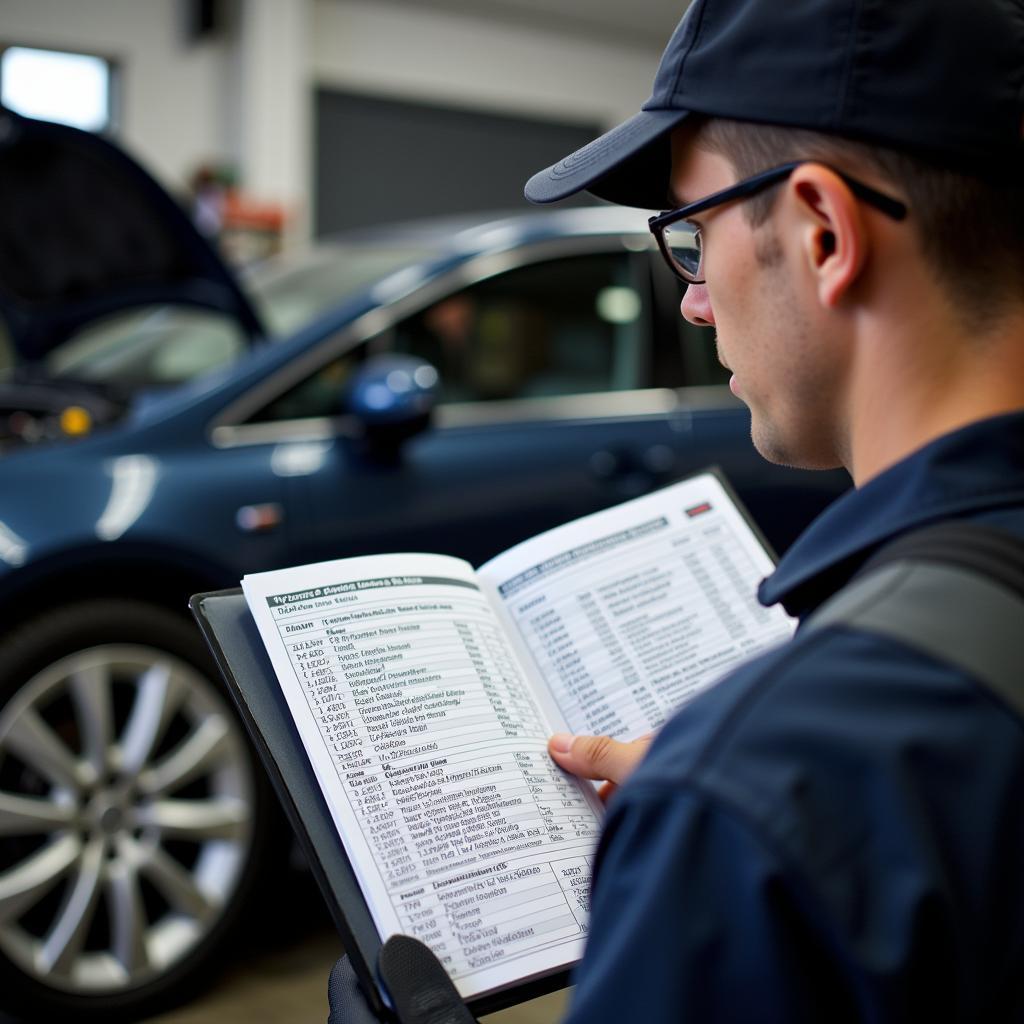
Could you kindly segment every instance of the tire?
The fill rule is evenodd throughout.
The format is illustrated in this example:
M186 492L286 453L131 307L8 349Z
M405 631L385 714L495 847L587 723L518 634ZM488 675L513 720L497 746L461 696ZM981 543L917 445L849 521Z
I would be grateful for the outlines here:
M282 829L273 827L277 806L234 712L223 693L197 628L162 608L124 601L107 600L66 606L33 621L0 642L0 1007L33 1019L131 1020L164 1010L191 994L216 966L247 904L256 904L263 873L277 868Z

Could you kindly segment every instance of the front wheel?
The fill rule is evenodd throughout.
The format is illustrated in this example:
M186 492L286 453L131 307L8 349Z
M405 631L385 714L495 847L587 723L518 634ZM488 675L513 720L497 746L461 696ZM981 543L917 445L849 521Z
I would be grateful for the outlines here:
M238 721L217 684L199 632L186 621L160 608L118 600L69 606L43 616L0 643L0 1005L15 1012L30 1009L32 1018L135 1018L177 1002L211 965L257 883L259 870L267 862L266 833L273 802Z

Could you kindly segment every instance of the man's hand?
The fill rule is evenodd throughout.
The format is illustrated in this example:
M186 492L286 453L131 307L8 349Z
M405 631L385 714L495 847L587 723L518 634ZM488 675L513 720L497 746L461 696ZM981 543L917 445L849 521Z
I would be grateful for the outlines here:
M367 1003L347 954L338 960L331 972L328 987L329 1012L328 1024L381 1024Z
M399 1024L479 1024L470 1012L444 967L428 946L412 936L396 934L387 939L380 951L378 959L378 974L384 989L389 995L394 1019ZM330 1013L327 1024L382 1024L368 1004L348 957L343 955L335 965L330 976L328 990Z
M644 756L653 738L653 734L649 734L627 743L621 742L605 736L575 736L564 733L557 733L548 740L548 751L555 762L566 771L583 778L606 781L599 791L602 800L606 800L633 771Z

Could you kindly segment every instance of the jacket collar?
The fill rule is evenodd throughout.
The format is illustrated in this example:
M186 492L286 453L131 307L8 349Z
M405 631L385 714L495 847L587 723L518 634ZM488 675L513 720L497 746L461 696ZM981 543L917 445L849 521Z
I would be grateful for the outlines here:
M816 518L782 558L775 572L761 583L757 596L763 605L781 603L788 613L803 618L844 585L882 544L911 529L947 518L968 517L1010 505L1024 505L1024 411L983 420L938 438L857 489L847 492Z

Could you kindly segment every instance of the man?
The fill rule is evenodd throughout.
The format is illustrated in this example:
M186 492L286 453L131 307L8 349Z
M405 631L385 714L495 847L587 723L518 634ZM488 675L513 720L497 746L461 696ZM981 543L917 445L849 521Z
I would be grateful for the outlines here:
M681 311L690 322L714 327L720 360L733 370L731 389L751 407L753 444L770 461L806 467L847 467L857 486L810 526L760 588L760 598L806 620L892 538L929 523L963 517L1024 534L1024 0L695 0L667 47L651 98L638 116L529 181L527 197L547 203L584 189L612 202L670 210L652 223L664 256L688 286ZM799 632L791 643L744 666L680 711L650 744L554 736L551 757L572 773L624 785L611 802L595 868L591 930L568 1019L574 1024L620 1020L725 1022L1024 1021L1024 720L969 673L879 634L827 626Z

